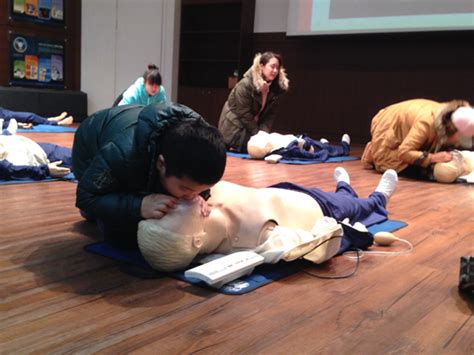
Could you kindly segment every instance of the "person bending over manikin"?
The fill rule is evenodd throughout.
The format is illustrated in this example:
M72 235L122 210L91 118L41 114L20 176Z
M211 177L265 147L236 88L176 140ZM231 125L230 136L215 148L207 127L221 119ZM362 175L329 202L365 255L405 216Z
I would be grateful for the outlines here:
M10 180L23 179L27 178L37 180L45 179L49 176L57 178L63 177L71 172L71 149L47 143L37 143L27 137L15 135L10 134L8 135L0 134L0 180Z
M340 145L330 145L327 139L314 140L304 135L297 136L288 134L285 135L277 133L268 133L264 131L260 131L250 138L247 144L247 151L252 159L264 159L268 162L272 163L277 162L281 159L298 159L323 161L330 157L343 156L349 155L350 146L350 138L348 134L343 134Z
M309 189L289 183L282 183L266 188L251 188L224 181L218 182L211 190L211 196L208 201L211 211L209 217L202 217L199 204L193 201L181 202L176 209L160 219L151 219L140 221L138 231L138 243L141 253L153 268L162 271L172 271L186 268L198 254L218 253L227 254L243 250L252 250L262 255L267 263L275 263L281 260L290 261L300 257L319 263L326 261L340 251L342 232L342 228L337 222L349 218L351 224L359 222L365 225L379 223L387 219L386 203L395 190L398 179L395 171L390 170L385 173L375 191L366 199L359 198L350 185L350 178L345 169L338 167L333 174L337 184L336 192L328 193L315 188ZM318 243L328 241L316 249Z
M451 152L452 156L452 160L448 162L434 164L433 173L433 177L437 182L446 183L450 183L454 182L458 179L464 180L470 183L474 183L474 151L459 151L455 150Z

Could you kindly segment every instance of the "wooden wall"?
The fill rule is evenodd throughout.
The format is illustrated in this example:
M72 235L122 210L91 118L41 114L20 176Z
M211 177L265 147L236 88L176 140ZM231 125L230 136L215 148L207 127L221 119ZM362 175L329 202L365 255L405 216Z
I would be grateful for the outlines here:
M288 37L283 33L254 33L254 52L269 50L281 53L290 79L290 92L282 99L278 117L274 127L276 132L297 133L306 133L315 138L324 137L337 140L345 132L349 132L354 142L363 143L369 139L371 118L380 108L402 100L422 97L441 101L456 98L466 99L474 104L474 31L457 32L405 33L325 36L310 36Z
M77 0L71 1L65 0L65 26L61 26L55 27L31 22L21 21L14 21L9 18L10 10L10 0L0 0L0 86L9 86L10 72L10 57L9 38L8 36L10 31L30 36L35 36L41 38L49 38L55 40L66 40L65 53L64 76L66 89L75 91L80 90L81 46L81 1Z

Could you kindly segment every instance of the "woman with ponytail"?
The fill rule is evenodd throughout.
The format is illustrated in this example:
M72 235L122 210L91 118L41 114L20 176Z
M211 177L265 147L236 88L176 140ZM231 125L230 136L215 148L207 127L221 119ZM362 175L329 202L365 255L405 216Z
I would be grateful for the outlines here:
M149 64L148 67L143 76L138 78L133 85L130 86L122 95L122 97L118 105L136 104L137 105L148 105L152 103L161 103L167 101L166 93L162 83L161 75L157 66L153 64Z

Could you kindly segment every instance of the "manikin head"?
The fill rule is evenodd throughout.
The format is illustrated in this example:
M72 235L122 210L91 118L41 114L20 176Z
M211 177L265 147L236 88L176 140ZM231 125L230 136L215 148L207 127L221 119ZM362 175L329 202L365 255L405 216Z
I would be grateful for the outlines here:
M188 266L200 251L207 236L204 231L203 217L201 216L199 203L196 200L186 201L181 200L171 214L166 214L162 219L154 219L144 220L139 223L137 238L139 247L142 254L149 264L155 269L161 271L172 271L182 269Z
M263 159L267 155L273 151L280 148L284 148L288 146L291 142L298 138L293 135L284 135L277 133L268 133L264 131L259 131L258 133L250 138L247 144L247 150L249 154L252 159Z
M250 138L247 144L247 150L252 159L262 159L269 153L274 149L270 142L270 134L264 131L259 131L258 133Z
M162 80L161 75L157 66L153 64L149 64L148 67L143 76L144 80L145 89L148 95L150 96L154 96L159 92L161 88Z
M435 163L433 170L433 176L437 182L446 183L451 183L461 176L468 174L474 170L474 153L469 151L452 151L453 157L451 161L443 163Z
M221 134L215 127L204 125L198 122L188 122L179 123L169 128L163 135L161 142L161 153L158 157L157 162L157 167L161 184L169 194L177 198L192 199L202 192L208 189L221 179L226 165L226 148Z

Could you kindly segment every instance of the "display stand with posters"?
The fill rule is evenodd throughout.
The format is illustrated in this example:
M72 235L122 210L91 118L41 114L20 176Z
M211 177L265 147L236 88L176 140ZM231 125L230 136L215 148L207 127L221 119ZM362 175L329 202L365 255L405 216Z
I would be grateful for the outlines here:
M65 41L60 41L11 33L10 38L11 68L10 85L17 86L31 86L40 87L59 88L64 89L64 65L65 45Z
M14 20L25 21L31 21L44 24L56 26L65 24L64 20L65 8L64 10L65 0L10 0L11 4L10 9L11 18Z

